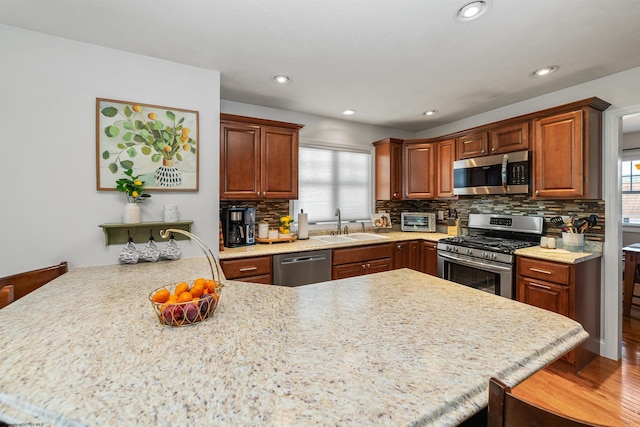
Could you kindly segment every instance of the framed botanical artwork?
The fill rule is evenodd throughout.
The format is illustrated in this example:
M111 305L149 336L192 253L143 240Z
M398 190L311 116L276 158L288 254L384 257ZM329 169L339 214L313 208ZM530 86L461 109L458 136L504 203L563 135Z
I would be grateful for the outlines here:
M198 191L199 181L198 111L194 111L140 103L96 98L96 161L97 189L101 191L116 190L116 180L125 177L124 172L130 169L145 183L145 189L156 191Z

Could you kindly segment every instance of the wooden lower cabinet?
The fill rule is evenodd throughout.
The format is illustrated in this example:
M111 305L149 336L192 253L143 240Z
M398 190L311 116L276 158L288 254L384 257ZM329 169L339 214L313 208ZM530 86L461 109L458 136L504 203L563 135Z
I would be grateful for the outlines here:
M581 345L564 356L563 360L571 364L575 370L579 371L599 353L600 343L600 258L594 259L577 264L567 264L517 256L517 300L521 302L552 311L573 319L582 324L583 328L589 333L589 338Z
M434 276L438 276L437 265L437 243L429 241L422 241L421 248L421 253L420 257L421 261L421 265L419 271Z
M220 264L224 274L227 279L248 282L266 284L272 284L272 256L260 256L258 257L252 257L236 259L220 260Z
M393 243L384 243L386 244L371 245L334 249L332 255L332 280L347 278L391 270L393 267Z
M393 260L393 269L410 268L415 270L419 270L420 256L420 246L418 241L406 241L394 243Z

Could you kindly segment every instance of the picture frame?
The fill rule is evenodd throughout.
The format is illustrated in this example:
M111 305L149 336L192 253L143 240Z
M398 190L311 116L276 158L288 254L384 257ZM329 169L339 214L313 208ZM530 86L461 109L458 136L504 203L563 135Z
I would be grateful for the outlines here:
M390 214L388 213L377 213L371 215L371 220L374 227L379 228L388 229L392 228L391 220L390 218Z
M116 191L116 180L125 177L124 172L130 168L145 184L145 190L156 191L199 191L199 111L188 110L142 103L101 98L96 98L96 178L98 191Z

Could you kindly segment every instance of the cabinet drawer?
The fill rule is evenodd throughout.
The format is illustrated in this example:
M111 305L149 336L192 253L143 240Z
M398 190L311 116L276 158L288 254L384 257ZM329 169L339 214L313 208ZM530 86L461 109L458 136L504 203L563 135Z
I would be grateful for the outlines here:
M372 245L349 248L335 249L333 250L332 259L333 265L345 264L383 258L391 258L393 255L393 243L388 243L386 244Z
M564 285L568 285L570 282L570 272L571 266L566 264L562 264L527 258L518 257L517 266L517 274L524 276L541 280L553 282Z
M272 263L271 256L264 256L260 257L244 258L239 259L225 260L220 260L221 267L227 279L234 279L253 276L266 275L271 275Z

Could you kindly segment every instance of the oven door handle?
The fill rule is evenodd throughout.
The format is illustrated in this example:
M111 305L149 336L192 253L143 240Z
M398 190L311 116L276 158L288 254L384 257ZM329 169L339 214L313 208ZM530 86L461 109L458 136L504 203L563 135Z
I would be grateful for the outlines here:
M502 266L480 262L467 258L461 258L453 256L449 254L442 253L438 253L438 257L440 257L446 260L454 261L460 264L462 264L480 268L492 272L500 273L501 272L510 272L513 268L510 266Z

